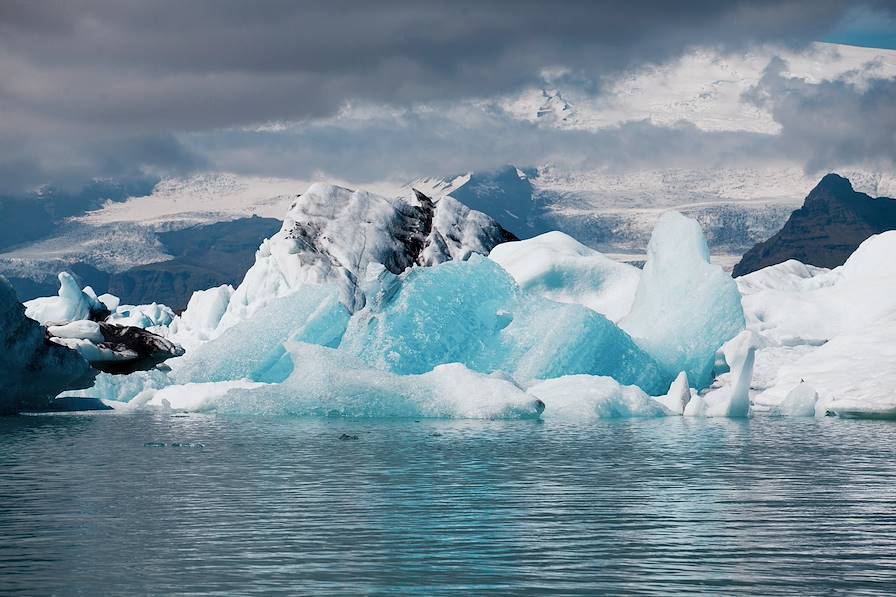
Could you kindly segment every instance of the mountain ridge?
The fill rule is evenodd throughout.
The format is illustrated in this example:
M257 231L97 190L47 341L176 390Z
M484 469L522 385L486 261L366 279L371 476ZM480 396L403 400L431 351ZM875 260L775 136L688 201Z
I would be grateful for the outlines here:
M774 265L792 259L814 266L832 268L843 264L849 256L864 240L873 235L896 228L896 200L888 197L874 197L855 190L848 179L833 172L823 177L807 196L802 206L793 212L780 230L770 238L756 245L746 252L732 272L734 276L742 276L767 266Z

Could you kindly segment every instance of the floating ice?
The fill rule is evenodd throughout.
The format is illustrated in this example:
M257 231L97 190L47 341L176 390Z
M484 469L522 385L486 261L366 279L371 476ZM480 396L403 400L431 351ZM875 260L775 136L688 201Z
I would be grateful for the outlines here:
M149 406L170 409L199 412L212 408L216 400L220 399L230 391L236 389L251 389L265 385L245 380L236 380L219 382L191 383L179 385L172 385L162 388L149 388L140 393L128 404L127 409L137 409Z
M146 389L160 389L174 383L167 371L156 369L146 371L139 371L126 375L115 375L107 373L98 374L94 383L91 388L63 392L59 397L88 398L86 397L98 398L108 405L118 407L129 402Z
M652 358L632 342L631 338L603 316L579 305L561 304L521 291L507 273L493 261L475 256L464 262L449 262L430 268L417 268L408 272L382 303L372 304L352 318L342 347L373 367L401 374L423 374L438 365L457 362L480 372L504 371L521 382L575 374L608 375L625 384L635 384L650 392L664 392L669 382Z
M100 329L99 323L88 320L79 320L64 325L54 326L48 326L48 331L51 336L62 339L83 339L95 343L103 342L104 338Z
M170 326L172 335L186 345L188 349L199 343L207 341L213 337L223 315L234 292L233 286L227 285L222 285L211 289L197 291L192 294L186 309Z
M161 306L128 307L64 281L59 295L36 304L41 316L67 317L97 306L191 343L188 356L170 361L171 373L157 370L124 376L99 375L94 389L67 394L102 397L104 404L127 409L149 408L351 417L539 417L576 421L607 417L684 415L741 417L765 410L778 414L896 417L896 265L896 231L870 238L843 266L830 271L790 261L733 281L708 261L708 252L698 224L676 213L663 215L652 238L643 274L613 264L564 235L552 234L494 249L490 260L476 255L503 234L452 201L392 200L324 185L300 199L280 234L259 249L256 265L236 292L227 286L196 293L184 315L173 320ZM96 323L62 321L52 328L58 342L96 342ZM635 302L618 326L595 310L617 318L626 311L633 292Z
M687 376L685 372L681 372L671 385L666 395L657 397L655 399L664 406L671 412L675 414L683 414L692 397L692 393L689 384Z
M749 327L757 332L767 345L757 353L754 405L781 413L789 409L788 396L804 382L817 392L816 415L822 416L827 412L851 416L888 416L896 407L896 344L892 341L896 336L896 270L891 256L896 253L896 230L868 238L841 267L830 270L811 267L792 261L763 269L738 279Z
M429 266L453 259L462 260L474 253L487 254L497 243L514 238L486 215L471 210L450 197L443 197L436 203L418 193L412 198L386 198L364 191L356 191L318 182L300 196L287 215L281 230L270 239L263 242L256 255L256 261L232 296L219 325L224 329L250 317L267 302L292 292L305 284L333 284L338 288L341 300L351 312L360 309L365 303L364 294L358 283L370 264L378 263L397 275L413 265Z
M632 266L615 261L584 245L562 232L554 231L530 239L500 244L489 253L489 257L508 271L521 288L557 302L583 305L602 314L612 321L617 321L627 314L631 308L640 277L640 270Z
M177 362L172 362L175 377L181 382L220 382L244 378L260 381L283 381L291 372L291 361L282 359L285 354L284 344L289 340L319 344L334 347L339 344L349 319L349 313L341 303L336 287L307 284L294 293L275 300L260 308L251 319L232 326L216 338L195 348Z
M310 344L287 342L283 358L290 361L290 375L280 383L268 384L247 381L227 382L174 386L143 395L148 405L161 405L163 398L173 409L204 410L214 408L217 412L251 414L280 414L322 416L370 417L538 418L545 405L510 381L471 371L460 364L442 365L422 375L399 375L366 367L363 363L338 350Z
M714 356L720 346L744 328L745 322L738 289L734 280L719 267L709 263L709 251L699 223L676 212L666 212L659 219L648 246L648 256L630 313L620 321L620 327L629 333L642 348L656 359L671 378L683 370L697 389L706 387L711 384Z
M573 422L584 422L600 418L618 418L667 416L674 413L659 401L647 395L639 387L621 385L614 379L607 377L583 375L571 375L544 381L530 387L527 392L543 401L545 405L544 419L558 419Z
M789 392L783 401L771 410L771 414L783 416L793 416L812 417L816 415L816 405L818 398L818 394L810 384L802 382Z
M170 307L153 302L147 305L119 305L106 320L109 323L125 326L132 326L147 329L167 327L174 321L175 315Z
M687 416L710 416L739 418L750 416L750 388L756 349L760 342L752 331L745 330L722 346L722 351L730 368L730 381L722 387L710 391L698 400L693 400L685 406L683 414Z
M57 296L38 298L25 302L26 316L44 325L62 325L73 321L90 319L92 314L106 311L106 307L96 296L92 289L87 286L83 291L72 275L66 272L61 272L58 276L60 287Z
M88 387L96 374L78 353L48 341L46 337L46 330L34 320L25 316L25 307L18 302L14 291L6 279L0 275L0 378L0 414L7 414L31 408L45 408L49 399L65 389Z

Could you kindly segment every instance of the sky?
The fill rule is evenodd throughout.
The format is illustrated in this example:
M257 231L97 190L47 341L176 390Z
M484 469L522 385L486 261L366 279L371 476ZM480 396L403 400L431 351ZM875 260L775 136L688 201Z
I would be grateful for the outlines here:
M515 163L526 167L555 162L579 168L630 169L789 160L812 172L845 163L891 168L896 154L896 79L873 60L822 81L791 77L789 61L776 57L811 55L816 40L893 49L896 3L887 1L793 0L688 1L672 3L660 0L534 2L530 1L261 1L41 1L0 0L0 145L0 194L23 193L45 184L74 188L92 179L183 175L207 171L230 171L248 175L333 178L358 181L445 174ZM768 59L736 99L736 111L766 115L770 126L714 128L683 110L660 123L648 112L621 117L601 126L548 126L525 116L525 98L543 88L555 88L576 99L581 113L600 114L602 107L625 104L619 83L663 68L692 77L681 61L702 51L738 60L757 51Z

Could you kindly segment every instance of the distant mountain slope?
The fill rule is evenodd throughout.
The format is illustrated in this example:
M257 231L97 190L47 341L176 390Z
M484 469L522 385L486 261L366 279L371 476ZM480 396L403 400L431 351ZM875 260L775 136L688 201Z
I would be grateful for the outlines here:
M417 189L428 195L437 196L449 195L474 210L484 213L521 238L528 238L553 229L546 220L545 203L536 197L533 180L539 176L536 169L521 169L510 164L492 171L472 172L466 174L441 178L425 178L412 181L405 186L404 194L410 196L409 189Z
M275 218L250 217L206 225L199 225L179 230L157 233L157 239L170 259L140 265L118 272L109 273L84 262L60 264L60 268L73 274L82 286L90 285L99 293L108 291L120 297L124 304L137 304L160 302L179 310L184 308L193 291L229 283L236 286L254 261L255 253L262 241L278 231L283 223ZM55 294L59 286L55 278L36 279L25 276L9 276L9 281L23 300Z
M195 290L227 284L237 285L254 262L255 252L262 241L277 232L283 224L279 219L252 217L158 234L167 253L174 255L175 259L138 266L109 277L108 292L120 297L124 303L141 304L155 301L166 304L176 310L184 309L190 297Z
M134 195L142 195L151 192L157 179L136 179L126 181L96 180L75 192L70 192L48 187L24 196L14 197L0 196L0 250L5 250L11 247L45 237L57 231L61 223L67 218L80 215L89 210L97 209L109 202L121 202Z
M896 200L885 197L874 198L866 194L854 190L849 180L836 174L827 174L808 195L802 207L793 212L781 230L769 239L756 245L746 253L733 270L733 275L739 276L791 259L817 266L831 268L842 265L853 251L869 236L891 229L896 229Z

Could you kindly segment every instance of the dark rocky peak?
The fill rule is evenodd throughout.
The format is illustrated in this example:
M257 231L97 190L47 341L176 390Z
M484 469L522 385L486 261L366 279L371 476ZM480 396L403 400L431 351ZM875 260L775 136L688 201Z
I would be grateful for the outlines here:
M795 259L807 264L830 268L842 265L857 247L870 236L896 228L896 200L885 197L874 198L866 194L854 190L849 180L836 174L826 174L807 196L802 207L793 212L781 230L769 239L756 245L748 251L734 269L733 274L738 276L791 259Z

